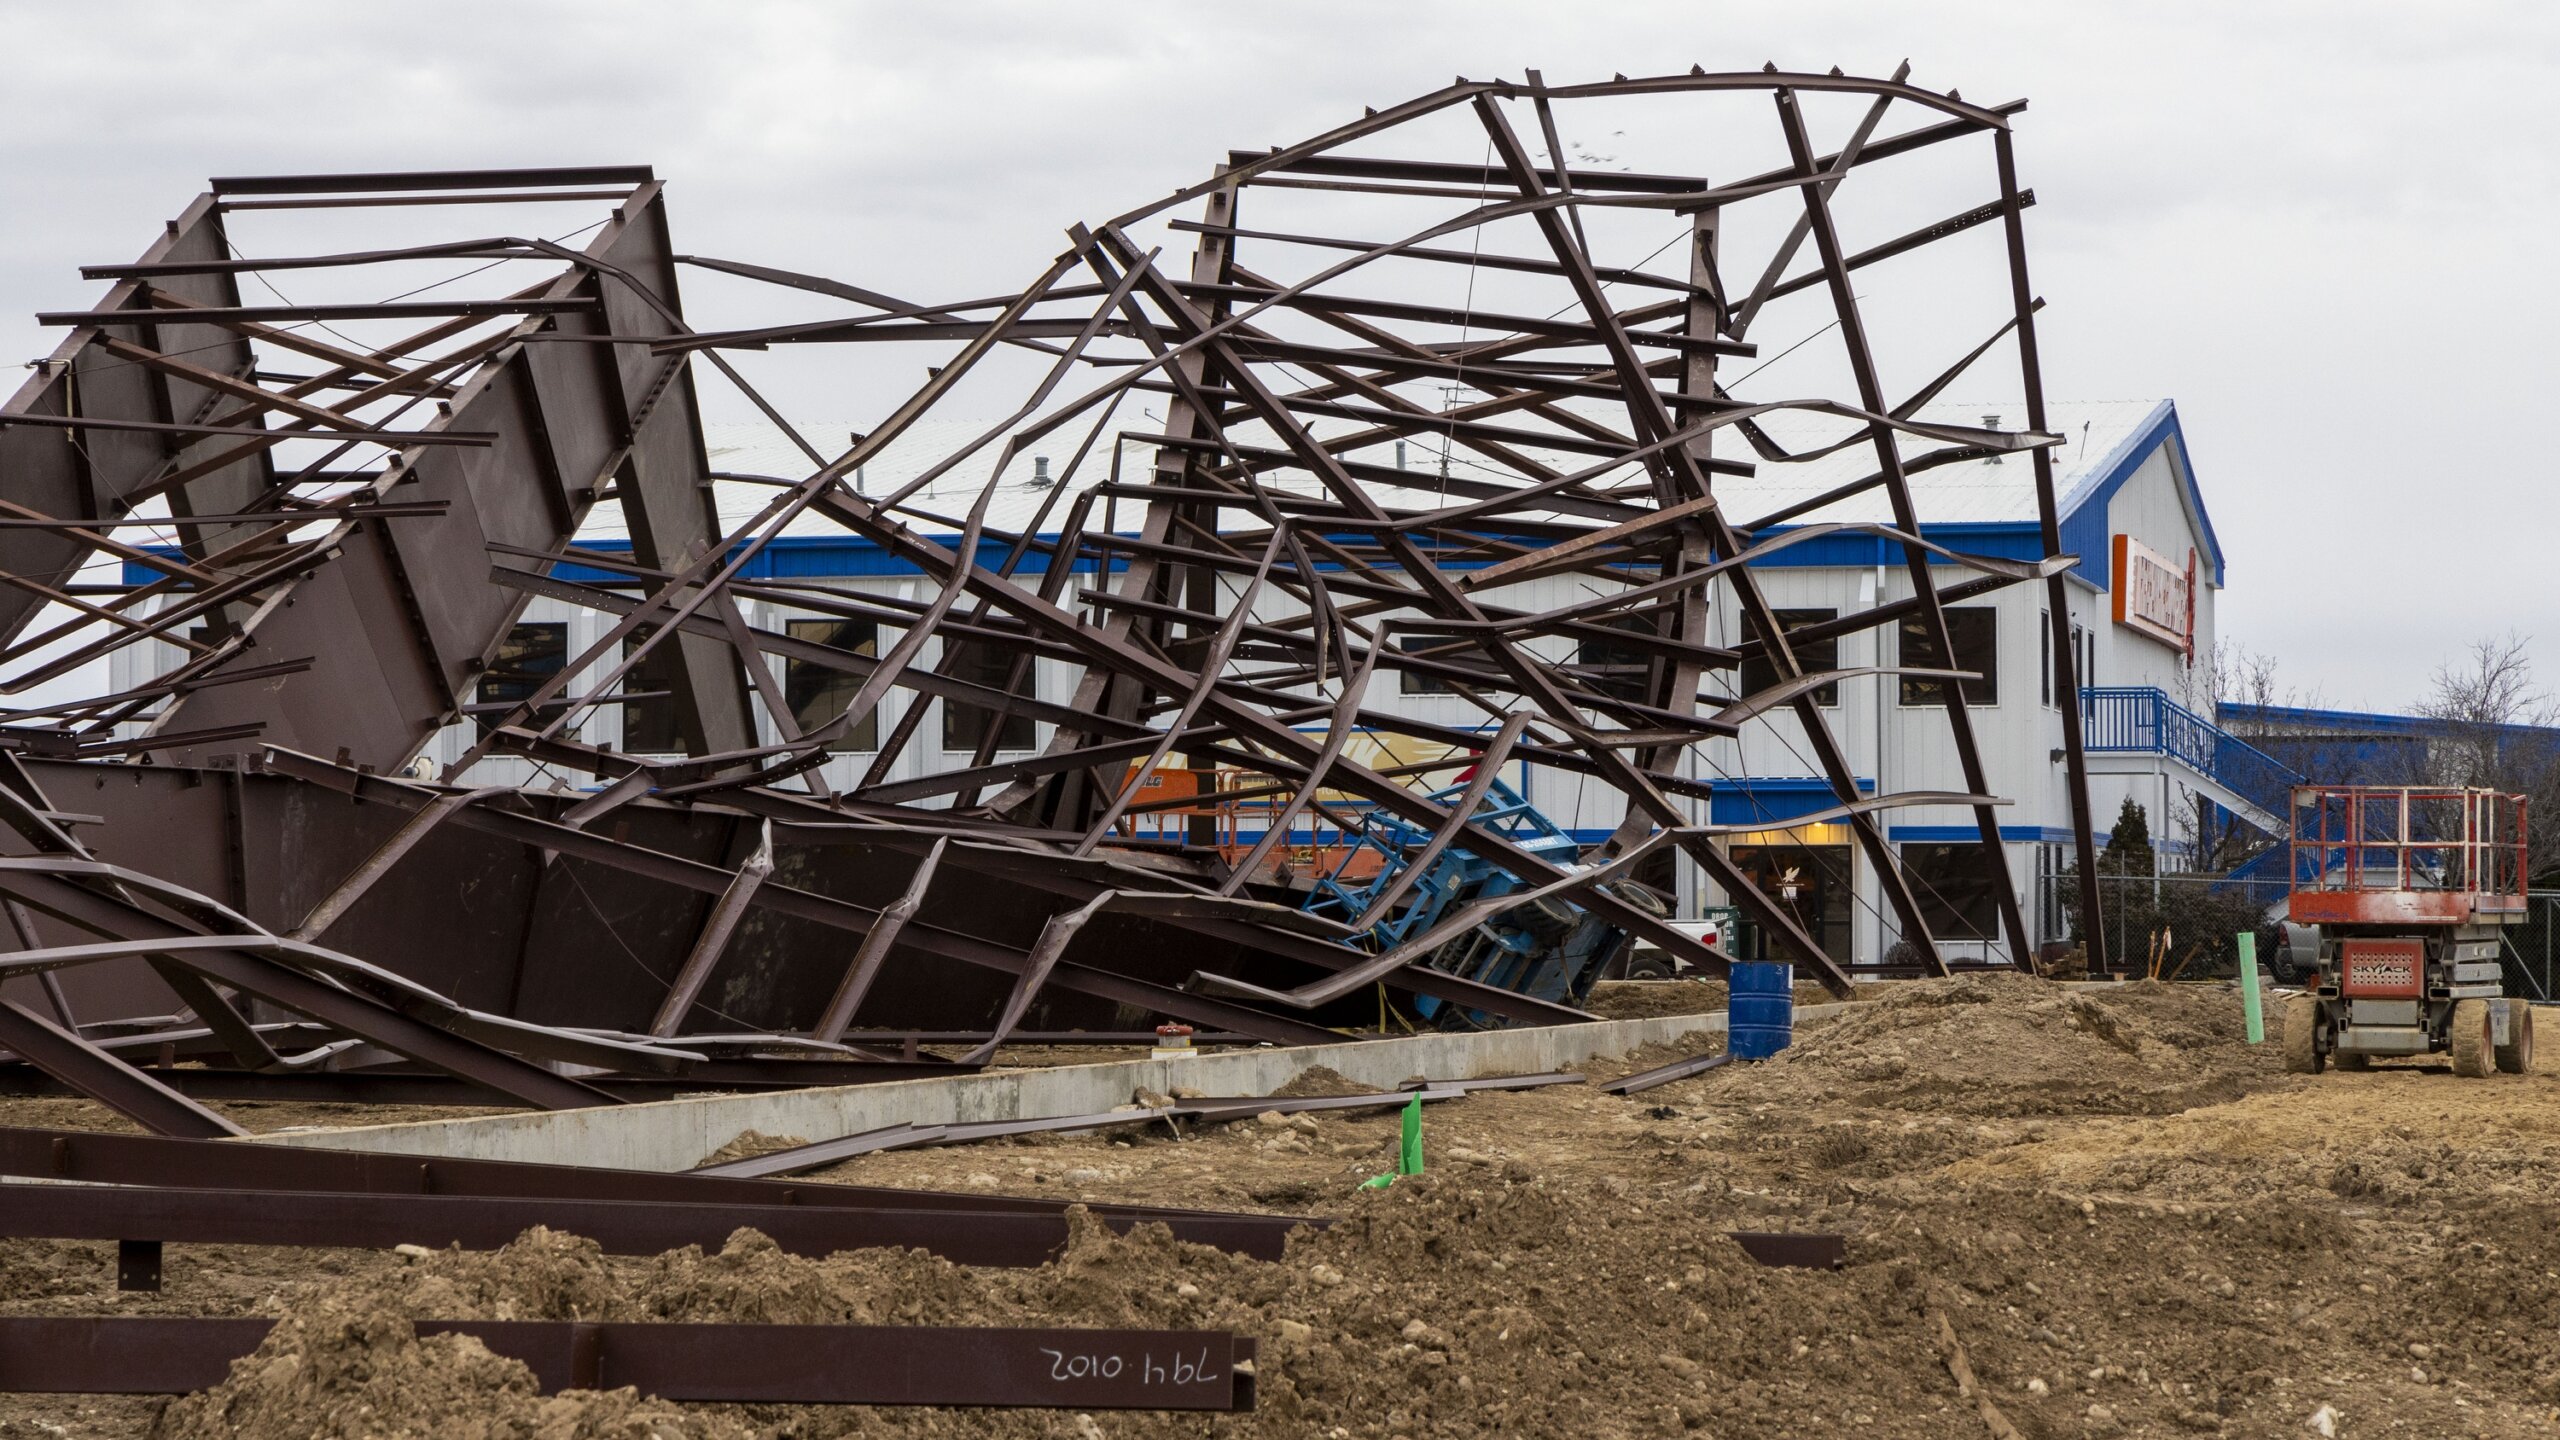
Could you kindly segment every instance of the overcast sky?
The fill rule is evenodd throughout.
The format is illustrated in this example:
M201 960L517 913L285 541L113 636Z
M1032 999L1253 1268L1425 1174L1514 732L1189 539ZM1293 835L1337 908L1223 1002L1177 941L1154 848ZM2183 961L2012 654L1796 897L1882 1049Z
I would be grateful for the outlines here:
M2560 6L2541 3L1760 4L1112 3L440 3L429 5L10 3L0 13L0 357L33 360L58 340L27 317L95 300L76 265L131 259L213 174L643 161L658 167L681 249L819 271L923 300L1015 290L1058 248L1067 223L1106 217L1203 176L1225 150L1288 142L1461 76L1572 79L1761 65L1883 74L1908 58L1915 82L1985 102L2029 97L2018 127L2022 180L2038 192L2028 223L2049 394L2057 398L2174 397L2229 564L2223 634L2278 658L2281 680L2337 707L2404 707L2439 660L2471 638L2514 629L2530 636L2543 681L2560 687L2560 503L2551 498L2560 198L2550 146L2560 115ZM891 388L859 374L788 391L792 412L816 418L878 413Z

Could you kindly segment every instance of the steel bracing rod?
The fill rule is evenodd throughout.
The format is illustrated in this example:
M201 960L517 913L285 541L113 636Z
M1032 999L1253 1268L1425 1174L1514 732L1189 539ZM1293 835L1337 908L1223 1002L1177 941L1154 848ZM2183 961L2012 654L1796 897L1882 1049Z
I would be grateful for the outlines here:
M1563 269L1551 261L1494 253L1477 253L1411 245L1398 252L1400 258L1547 275L1563 275ZM1373 251L1381 242L1337 238L1310 234L1263 231L1211 225L1204 222L1176 219L1166 223L1173 230L1336 250ZM1594 267L1604 282L1692 293L1693 287L1685 281L1640 270Z
M246 647L246 630L239 629L210 645L174 637L171 632L187 621L276 584L311 565L311 557L333 543L329 535L277 545L266 544L266 538L292 526L277 526L214 559L236 558L241 564L273 552L260 566L193 593L140 619L113 609L96 617L128 633L111 635L0 683L0 693L16 693L107 653L140 640L155 639L199 653L172 675L189 680ZM21 640L0 655L0 662L16 658L82 629L87 622L69 621L36 638ZM146 599L176 592L177 577L168 577L128 592L118 606L129 610ZM16 579L0 571L0 584Z
M38 980L55 1020L66 1030L76 1035L79 1031L79 1022L58 977L49 971L39 974ZM22 951L40 948L41 942L33 916L14 901L0 901L0 915L5 915Z
M0 426L27 426L62 429L152 433L185 436L191 438L230 437L269 439L277 433L253 428L225 427L179 422L159 422L71 416L13 413L0 417ZM384 431L342 426L326 432L298 432L281 438L309 438L374 442L389 445L439 445L487 448L499 438L491 432L420 432Z
M458 810L502 793L512 793L513 787L489 786L440 797L411 817L397 832L317 903L287 935L296 941L315 942L404 858Z
M949 845L949 836L937 837L915 869L899 899L881 911L878 920L863 937L838 986L811 1032L813 1038L826 1043L839 1042L870 990L900 932L922 906Z
M157 554L150 550L125 543L104 532L117 528L176 528L176 518L106 520L58 519L11 500L0 499L0 509L8 518L0 519L0 527L59 530L72 538L87 541L96 548L125 561L148 565L171 577L188 579L197 583L214 583L219 577L189 565L181 558Z
M756 890L770 877L774 867L773 828L769 819L752 828L757 842L730 884L714 903L695 942L669 986L668 992L651 1022L647 1033L660 1038L677 1035L751 904Z
M1998 219L2005 206L2000 200L1973 207L1846 257L1843 268L1853 272L1886 259L1908 253L1940 239ZM1771 289L1771 299L1823 285L1825 277L1818 271L1791 278ZM2032 189L2018 194L2020 207L2031 207L2036 203Z
M867 786L856 792L863 799L896 805L941 794L964 794L973 789L1082 769L1094 769L1116 761L1140 759L1163 743L1157 734L1143 737L1089 744L1073 752L1030 756ZM1208 746L1232 736L1232 728L1216 723L1192 726L1174 733L1172 751L1179 753L1205 752ZM1327 714L1326 707L1316 707L1292 713L1301 720ZM1139 813L1148 808L1143 802L1131 802L1126 809Z
M308 256L212 259L84 265L78 271L85 280L120 280L210 274L231 274L291 269L350 267L389 261L444 258L500 259L541 259L542 255L505 236L358 252L343 252Z
M2046 601L2062 714L2067 781L2090 974L2104 974L2109 967L2105 927L2101 925L2092 803L2089 792L2079 674L2071 640L2069 611L2070 591L2065 573L2048 576ZM2004 131L1993 137L2001 193L2008 198L2002 215L2028 425L2041 430L2047 422L2034 317L2042 302L2032 297L2026 262L2020 192L2017 185L2012 135ZM2040 534L2048 555L2062 554L2058 508L2050 452L2039 448L2033 456Z
M57 518L44 516L16 503L0 498L0 511L11 512L0 518L0 530L23 529L65 530L88 539L87 532L139 528L171 529L186 525L269 523L279 520L320 521L341 518L421 518L441 516L449 512L449 501L393 503L315 504L301 509L229 514L188 514L180 516L111 519Z
M1820 181L1801 112L1792 91L1780 89L1774 97L1790 153L1804 178L1804 206L1826 271L1842 338L1863 407L1880 411L1886 404L1858 304L1843 265L1844 255ZM1896 444L1880 431L1874 440L1878 464L1887 477L1884 487L1899 527L1907 534L1902 546L1913 592L1922 599L1921 615L1942 657L1953 658L1954 647L1925 550L1916 538L1921 526ZM1975 807L1982 862L2017 962L2031 955L2029 932L2009 872L2006 850L1991 806ZM1945 708L1966 787L1976 793L1990 793L1961 681L1945 687Z
M1773 250L1768 264L1741 305L1733 309L1722 328L1737 338L1745 334L1765 302L1776 296L1781 276L1810 233L1810 219L1799 215L1783 241ZM1826 198L1838 188L1858 161L1858 152L1865 146L1892 103L1891 95L1878 95L1841 149L1821 167L1828 177L1823 183ZM1907 60L1898 65L1892 79L1898 84L1906 80L1911 69ZM1822 277L1818 274L1807 279L1817 284Z
M1584 532L1551 545L1527 551L1483 569L1468 572L1461 581L1468 589L1477 590L1563 571L1575 571L1625 557L1635 551L1678 542L1679 534L1657 535L1658 531L1685 529L1686 518L1717 505L1714 497L1697 497L1620 524Z
M596 311L601 302L586 298L542 299L503 299L266 306L190 307L189 321L215 324L223 321L294 322L369 319L399 319L462 316L485 318L519 315L542 316ZM39 312L35 318L39 325L114 328L149 324L160 318L147 308L62 312Z
M1298 287L1280 288L1262 284L1193 282L1180 284L1181 294L1193 300L1228 299L1310 312L1324 318L1339 315L1368 316L1450 326L1480 327L1504 337L1531 336L1578 345L1598 344L1598 328L1589 323L1453 309L1377 299L1333 295ZM1635 344L1685 353L1708 353L1748 358L1757 354L1757 346L1720 339L1699 339L1681 334L1631 327L1627 334Z
M1093 917L1123 898L1124 891L1106 889L1078 908L1049 917L1029 954L1029 962L1019 975L987 1039L959 1058L963 1064L984 1064L990 1062L1019 1021L1077 933Z
M82 1096L98 1102L153 1134L194 1138L222 1138L248 1133L240 1126L86 1040L72 1028L0 998L0 1046Z
M1536 220L1551 249L1572 274L1572 285L1587 314L1600 321L1609 352L1627 374L1635 371L1636 359L1583 254L1551 210L1540 210ZM1852 812L1849 822L1888 896L1923 956L1937 960L1920 907L1881 831L1862 813ZM1787 643L1776 615L1747 567L1733 572L1730 584L1750 624L1768 641L1771 662L1781 680L1800 676L1804 669ZM1810 694L1798 697L1794 707L1806 737L1842 805L1858 801L1853 768ZM1683 446L1665 449L1651 470L1657 505L1666 506L1713 493L1706 471ZM1473 104L1513 182L1527 195L1539 194L1541 182L1507 120L1488 98L1479 95ZM1640 439L1660 439L1676 428L1667 409L1650 385L1627 386L1627 407ZM1718 509L1710 509L1698 516L1717 552L1730 556L1744 547ZM1788 914L1748 885L1736 896L1788 936ZM1678 825L1683 819L1664 801L1656 814L1657 824ZM1817 948L1804 958L1836 970Z

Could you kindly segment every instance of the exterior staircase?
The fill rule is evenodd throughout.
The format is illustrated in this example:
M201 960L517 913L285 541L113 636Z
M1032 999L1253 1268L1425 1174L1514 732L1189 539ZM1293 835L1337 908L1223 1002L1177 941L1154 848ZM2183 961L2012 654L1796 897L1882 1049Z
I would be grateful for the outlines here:
M2291 788L2305 780L2299 773L2179 703L2157 687L2092 687L2081 690L2086 759L2092 774L2152 774L2165 763L2181 783L2272 838L2280 841L2288 835Z

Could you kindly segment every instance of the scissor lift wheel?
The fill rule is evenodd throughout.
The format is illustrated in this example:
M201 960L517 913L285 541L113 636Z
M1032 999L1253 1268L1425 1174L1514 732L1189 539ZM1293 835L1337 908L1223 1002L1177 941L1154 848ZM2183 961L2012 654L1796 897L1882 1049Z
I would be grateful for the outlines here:
M2283 1016L2283 1053L2285 1070L2292 1073L2319 1074L2324 1066L2324 1056L2319 1046L2317 1031L2320 1012L2318 999L2309 995L2295 995L2286 1001Z
M2513 1074L2529 1073L2533 1066L2533 1013L2531 1007L2521 1000L2512 1000L2508 1005L2510 1018L2509 1043L2495 1047L2495 1062L2498 1070Z
M2488 1001L2479 999L2457 1001L2448 1026L2452 1064L2455 1075L2466 1077L2485 1077L2496 1067L2492 1012Z

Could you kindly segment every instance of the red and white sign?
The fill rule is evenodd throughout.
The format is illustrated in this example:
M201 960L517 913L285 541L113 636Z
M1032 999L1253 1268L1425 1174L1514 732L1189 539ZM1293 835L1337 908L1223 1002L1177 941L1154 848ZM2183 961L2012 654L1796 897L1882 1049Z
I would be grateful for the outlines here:
M2125 533L2113 536L2111 579L2114 621L2179 649L2192 661L2194 654L2194 614L2195 552L2190 548L2183 570L2166 557Z

